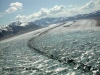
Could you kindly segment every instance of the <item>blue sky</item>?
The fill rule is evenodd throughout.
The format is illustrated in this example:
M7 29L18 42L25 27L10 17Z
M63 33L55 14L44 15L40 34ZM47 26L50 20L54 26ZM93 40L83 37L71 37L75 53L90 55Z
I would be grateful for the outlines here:
M40 19L46 17L57 17L72 16L78 14L82 14L87 13L98 10L100 9L99 6L100 8L99 4L100 6L100 0L0 0L0 25L6 25L12 22L13 21L18 21L16 20L25 21L33 21L37 19Z

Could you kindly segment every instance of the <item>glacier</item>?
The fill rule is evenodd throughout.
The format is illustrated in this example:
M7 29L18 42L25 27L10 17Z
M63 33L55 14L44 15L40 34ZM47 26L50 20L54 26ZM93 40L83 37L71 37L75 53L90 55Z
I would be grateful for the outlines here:
M89 19L84 19L82 20L70 21L63 23L54 24L47 27L36 30L22 35L16 36L0 41L0 75L100 75L100 25L99 27L100 23L99 20Z

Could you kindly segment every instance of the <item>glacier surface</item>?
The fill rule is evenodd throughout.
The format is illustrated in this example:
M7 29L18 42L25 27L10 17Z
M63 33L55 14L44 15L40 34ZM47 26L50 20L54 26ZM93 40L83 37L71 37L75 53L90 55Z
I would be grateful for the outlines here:
M85 20L80 20L65 22L67 23L54 24L44 28L34 31L21 35L9 38L9 39L4 40L0 41L0 75L100 75L100 29L99 24L100 26L99 20L87 19Z

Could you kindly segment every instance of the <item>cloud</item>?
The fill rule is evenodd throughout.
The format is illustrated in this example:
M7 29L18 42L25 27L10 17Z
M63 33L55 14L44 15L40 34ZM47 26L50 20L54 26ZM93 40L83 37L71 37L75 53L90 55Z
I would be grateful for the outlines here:
M68 7L73 7L73 5L69 5Z
M51 14L52 13L58 13L62 11L62 10L66 7L62 5L60 6L57 5L55 6L49 10Z
M91 0L90 2L85 5L81 7L81 10L85 10L85 11L89 10L89 11L95 7L96 6L94 1Z
M47 17L48 13L49 15L49 10L44 8L43 7L40 11L27 16L18 14L15 18L16 19L21 21L25 21L34 20L45 17Z
M39 11L27 16L23 15L20 15L20 14L15 17L15 19L22 21L34 20L39 19L46 17L54 17L58 16L63 15L60 13L62 13L65 7L66 6L60 5L62 6L55 5L54 7L49 9L43 8L39 9L41 10ZM59 13L59 14L58 15L58 13ZM54 15L55 15L56 16L54 16Z
M95 0L94 3L95 1L95 5L94 10L100 10L100 0Z
M100 0L92 0L85 5L80 8L80 10L87 12L87 13L95 11L100 10Z
M17 9L21 9L23 6L23 4L18 2L14 3L12 3L11 2L10 7L16 7Z
M14 3L12 3L8 6L10 6L6 11L7 13L11 13L16 11L20 9L22 9L23 5L22 3L16 2Z
M17 20L26 21L28 20L27 16L18 14L16 17Z
M48 9L42 8L41 9L39 12L41 17L44 16L46 16L50 13Z
M68 9L68 12L72 15L82 14L86 14L96 11L100 10L100 0L90 0L89 2L82 6L78 7L79 6Z
M17 8L13 7L11 7L7 9L6 12L9 13L16 11L17 11Z
M39 11L27 16L23 15L18 15L15 17L17 20L24 21L32 21L46 17L63 17L74 16L78 14L85 14L95 11L100 10L100 0L92 0L90 1L84 5L79 7L74 5L70 5L67 7L68 6L58 5L60 6L56 5L53 7L48 9L46 8L41 8L40 11Z

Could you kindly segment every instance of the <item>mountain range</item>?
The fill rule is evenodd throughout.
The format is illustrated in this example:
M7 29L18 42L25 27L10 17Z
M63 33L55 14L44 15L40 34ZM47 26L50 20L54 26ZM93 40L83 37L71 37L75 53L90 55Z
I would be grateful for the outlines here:
M0 38L7 37L8 36L12 36L16 34L19 34L27 32L41 28L41 26L34 24L32 23L34 22L25 22L15 21L17 22L13 22L6 26L1 26L0 31Z
M6 26L2 26L1 24L0 31L0 38L1 38L13 35L18 34L24 33L30 31L35 30L40 28L45 27L52 24L62 23L68 21L76 20L81 19L100 19L100 11L96 11L88 14L79 14L75 16L67 17L52 18L47 18L49 17L45 18L42 18L42 19L29 22L21 22L19 21L13 22Z
M88 14L79 14L75 16L68 17L64 17L54 18L43 18L40 20L35 20L34 22L35 24L44 26L52 24L60 23L68 21L76 20L81 19L93 19L91 18L95 19L100 18L100 11L95 11L97 12L93 12Z

